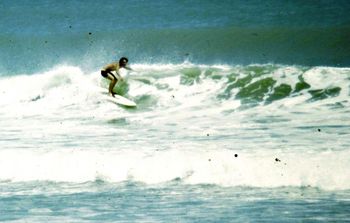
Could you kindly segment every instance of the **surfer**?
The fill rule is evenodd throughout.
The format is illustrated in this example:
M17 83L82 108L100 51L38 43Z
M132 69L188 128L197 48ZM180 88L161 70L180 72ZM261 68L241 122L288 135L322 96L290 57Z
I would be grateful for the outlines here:
M109 79L111 81L109 87L109 95L114 97L115 93L113 91L114 86L115 86L118 81L123 81L123 79L119 73L119 69L122 68L129 70L133 70L131 68L127 67L128 59L125 57L121 57L119 61L120 62L115 62L108 65L104 67L101 71L101 75L105 78ZM115 74L112 73L112 71L115 71Z

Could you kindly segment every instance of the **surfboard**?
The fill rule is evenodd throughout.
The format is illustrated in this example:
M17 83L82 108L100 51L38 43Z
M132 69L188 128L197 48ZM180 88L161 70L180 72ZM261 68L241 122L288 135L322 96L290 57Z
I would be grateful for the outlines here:
M103 99L104 99L111 102L121 105L129 107L135 107L138 105L133 101L120 95L115 94L114 97L110 96L106 90L106 89L98 87L95 89L101 94L102 94Z
M106 94L105 93L104 98L107 100L115 103L121 105L129 107L135 107L137 106L136 103L131 100L119 95L115 94L114 97L110 96Z

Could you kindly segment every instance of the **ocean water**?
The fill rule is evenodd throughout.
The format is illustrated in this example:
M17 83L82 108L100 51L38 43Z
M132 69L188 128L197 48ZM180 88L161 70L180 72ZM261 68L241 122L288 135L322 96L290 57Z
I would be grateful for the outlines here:
M137 0L97 1L1 0L0 8L0 222L350 222L350 216L350 42L350 1L279 1L275 0L221 1L145 1ZM115 88L137 103L137 108L122 107L104 99L100 88L108 89L108 82L100 76L100 68L122 56L127 56L133 71L120 70L128 83Z

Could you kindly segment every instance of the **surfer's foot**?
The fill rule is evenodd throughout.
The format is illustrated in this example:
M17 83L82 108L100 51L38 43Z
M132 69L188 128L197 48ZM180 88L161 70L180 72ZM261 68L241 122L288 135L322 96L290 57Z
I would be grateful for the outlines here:
M111 92L109 92L109 96L110 96L114 97L115 93Z

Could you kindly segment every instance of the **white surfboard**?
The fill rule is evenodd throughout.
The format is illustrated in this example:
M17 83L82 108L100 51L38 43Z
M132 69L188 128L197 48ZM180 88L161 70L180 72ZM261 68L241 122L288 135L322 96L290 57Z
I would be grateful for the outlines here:
M114 97L110 96L106 90L106 89L98 87L97 90L100 94L101 93L103 98L107 100L115 103L121 105L129 107L135 107L137 106L135 102L131 100L120 95L115 94Z
M115 94L114 97L108 95L104 95L104 98L109 101L113 102L120 105L131 107L135 107L136 105L136 103L132 101L131 100L119 95Z

